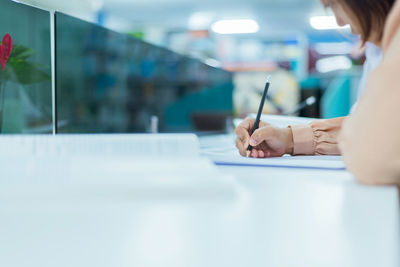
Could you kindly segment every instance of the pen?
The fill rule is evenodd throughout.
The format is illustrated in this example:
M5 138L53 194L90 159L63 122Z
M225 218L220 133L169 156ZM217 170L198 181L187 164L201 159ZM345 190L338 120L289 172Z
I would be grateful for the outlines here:
M252 134L259 128L259 124L261 116L266 98L267 94L270 84L270 77L268 77L267 80L264 90L263 94L259 107L256 119L254 123L253 129L251 134ZM250 144L247 149L246 156L247 157L249 157L253 148Z

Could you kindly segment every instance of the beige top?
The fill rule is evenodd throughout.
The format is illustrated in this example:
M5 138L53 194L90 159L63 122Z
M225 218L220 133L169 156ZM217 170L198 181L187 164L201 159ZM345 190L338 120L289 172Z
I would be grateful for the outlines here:
M293 136L293 155L339 155L340 153L337 140L340 130L345 117L339 117L341 118L316 120L307 125L296 125L290 126L292 130Z
M351 117L344 122L342 130L339 137L341 150L346 164L348 168L355 176L357 180L363 183L376 185L379 184L394 184L400 186L400 0L398 0L395 5L390 15L386 24L383 41L383 45L384 55L382 63L370 76L367 83L367 89L365 94L361 99L357 108Z

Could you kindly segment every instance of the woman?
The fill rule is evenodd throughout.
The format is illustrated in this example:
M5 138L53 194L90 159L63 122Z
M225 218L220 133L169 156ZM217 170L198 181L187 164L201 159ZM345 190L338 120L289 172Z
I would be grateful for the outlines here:
M399 117L400 111L400 84L399 80L400 66L400 0L398 0L389 17L386 24L382 46L384 51L384 55L382 63L370 76L366 92L352 116L344 123L343 129L340 135L340 147L344 157L344 160L348 168L355 176L358 181L363 183L375 185L384 185L388 184L400 186L400 121Z
M338 136L345 117L338 118L325 120L317 120L308 125L294 125L287 128L278 128L270 125L264 122L260 122L260 127L250 138L250 134L254 123L254 119L247 119L238 126L235 131L237 137L236 146L242 156L246 155L246 149L250 143L254 148L251 154L252 157L272 157L281 156L285 154L300 155L305 155L324 154L335 155L340 154L338 143ZM366 79L369 73L379 65L381 58L381 54L380 49L384 26L387 16L395 0L321 0L324 6L332 9L335 15L337 22L340 26L350 25L352 32L361 36L362 40L366 46L367 52L367 60L364 66L364 72L360 87L359 92L363 93Z

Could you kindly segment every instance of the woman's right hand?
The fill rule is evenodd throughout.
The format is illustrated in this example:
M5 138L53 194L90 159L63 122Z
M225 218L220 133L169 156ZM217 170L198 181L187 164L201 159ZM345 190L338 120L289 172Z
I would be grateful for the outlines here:
M246 156L247 149L249 144L253 146L250 156L257 158L274 157L279 157L285 154L293 154L293 136L291 128L281 128L275 127L267 123L260 121L259 128L251 135L255 119L247 118L235 129L235 134L237 135L236 146L242 156Z

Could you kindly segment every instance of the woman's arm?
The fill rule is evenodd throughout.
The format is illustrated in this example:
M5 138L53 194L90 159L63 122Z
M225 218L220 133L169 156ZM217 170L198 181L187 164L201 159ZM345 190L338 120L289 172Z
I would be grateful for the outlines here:
M395 77L399 75L400 64L384 64L371 74L365 96L360 103L356 110L349 119L344 122L343 130L340 136L340 146L344 159L349 171L353 173L358 181L365 184L378 185L395 184L400 185L400 86Z
M341 130L342 124L346 117L340 117L340 118L316 120L307 125L298 125L290 126L292 130L293 136L294 147L293 151L293 155L339 155L340 153L338 145L338 138L340 130Z
M285 128L279 128L261 121L260 128L250 136L254 123L254 119L246 119L236 128L235 132L237 136L236 145L241 155L245 155L248 145L251 144L254 148L251 155L254 157L274 157L281 156L285 154L300 155L336 155L340 154L338 144L338 136L345 117L340 118L321 120L316 120L307 125L296 125Z
M384 58L380 67L373 72L368 80L366 93L353 114L344 124L342 133L340 135L340 147L349 170L353 173L358 181L362 183L374 185L400 185L400 75L400 2L398 1L390 16L385 31L384 42Z

